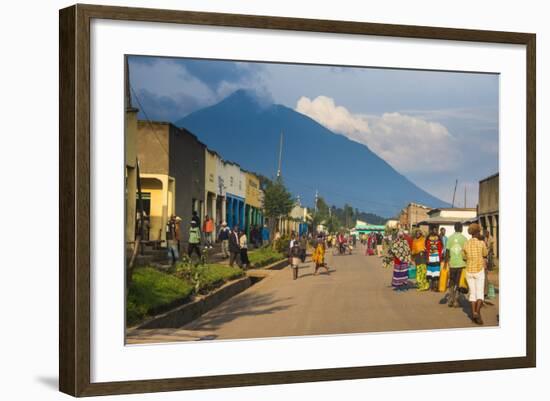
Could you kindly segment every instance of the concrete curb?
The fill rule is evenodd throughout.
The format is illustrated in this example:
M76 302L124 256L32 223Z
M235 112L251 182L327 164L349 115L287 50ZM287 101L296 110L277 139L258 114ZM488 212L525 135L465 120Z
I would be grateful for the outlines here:
M154 317L129 330L142 329L179 328L192 321L214 308L226 300L249 288L252 280L248 277L244 277L225 284L207 295L199 297L192 301L165 313Z
M252 268L246 272L247 276L224 284L207 295L197 297L192 301L170 310L164 313L157 315L134 327L128 330L171 328L179 328L188 323L196 319L225 301L249 288L253 284L252 281L257 276L254 272L277 270L284 268L288 265L288 259L283 259L261 268Z
M269 270L278 270L283 268L288 265L288 259L286 258L279 261L275 262L270 265L265 266L257 269L262 270L260 269Z

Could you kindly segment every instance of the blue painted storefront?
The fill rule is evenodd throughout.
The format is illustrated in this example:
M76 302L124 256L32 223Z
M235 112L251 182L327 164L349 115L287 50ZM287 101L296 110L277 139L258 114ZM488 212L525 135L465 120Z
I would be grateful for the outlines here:
M308 224L306 223L300 223L299 226L299 234L300 236L307 235L308 231Z
M245 225L245 202L244 198L228 193L226 195L226 219L228 226L232 228L237 225L242 229Z

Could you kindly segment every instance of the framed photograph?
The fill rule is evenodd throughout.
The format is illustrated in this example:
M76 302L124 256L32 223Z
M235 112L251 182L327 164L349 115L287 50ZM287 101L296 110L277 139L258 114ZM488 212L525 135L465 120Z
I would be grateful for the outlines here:
M534 367L536 362L535 34L261 16L80 5L60 10L60 390L74 397Z

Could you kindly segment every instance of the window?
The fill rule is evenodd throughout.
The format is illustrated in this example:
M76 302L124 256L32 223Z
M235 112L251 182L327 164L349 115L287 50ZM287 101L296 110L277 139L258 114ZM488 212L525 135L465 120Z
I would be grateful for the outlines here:
M141 195L143 205L143 209L146 215L146 216L150 216L151 204L151 193L146 192L142 192ZM140 213L140 209L139 194L136 193L136 213Z

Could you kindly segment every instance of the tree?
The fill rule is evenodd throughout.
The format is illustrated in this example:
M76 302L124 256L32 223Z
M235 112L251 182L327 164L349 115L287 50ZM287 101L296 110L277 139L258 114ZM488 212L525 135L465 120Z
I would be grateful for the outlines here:
M346 228L351 228L355 225L354 218L354 211L353 207L346 203L343 208L344 214L344 224Z
M284 216L287 216L291 211L295 203L295 201L290 193L286 188L281 177L277 177L274 181L269 180L265 182L264 197L264 208L265 216L269 218L269 229L271 238L273 238L275 228L279 219Z
M339 231L342 227L341 221L334 211L338 210L334 207L336 206L329 207L324 198L318 196L316 207L310 215L309 221L311 228L312 232L314 232L318 225L322 224L326 227L329 232L334 232Z
M341 222L336 215L332 214L331 214L326 222L327 230L330 232L337 232L341 231L342 227L342 223Z

